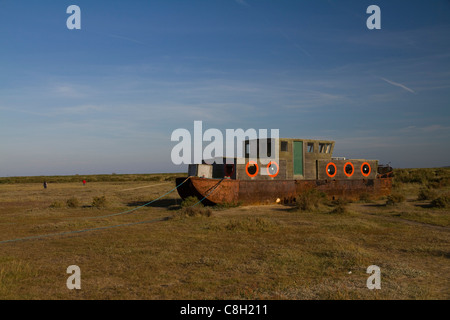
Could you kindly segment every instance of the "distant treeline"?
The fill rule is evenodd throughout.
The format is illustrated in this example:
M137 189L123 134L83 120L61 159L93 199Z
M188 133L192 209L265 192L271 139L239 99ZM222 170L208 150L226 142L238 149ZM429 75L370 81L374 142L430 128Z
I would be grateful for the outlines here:
M0 177L0 184L34 183L42 183L45 181L48 183L64 183L81 182L85 179L87 183L92 182L120 182L143 181L174 181L176 177L187 175L184 173L160 173L158 174L115 174L93 175L81 175L59 176L39 176L17 177Z
M176 177L185 176L185 173L159 173L157 174L114 174L92 175L51 176L8 177L0 177L0 184L29 183L42 183L45 181L49 183L62 183L81 182L85 180L88 182L120 182L143 181L174 181ZM450 185L450 170L449 166L444 168L428 168L406 169L394 169L394 181L404 183L437 184L444 186Z

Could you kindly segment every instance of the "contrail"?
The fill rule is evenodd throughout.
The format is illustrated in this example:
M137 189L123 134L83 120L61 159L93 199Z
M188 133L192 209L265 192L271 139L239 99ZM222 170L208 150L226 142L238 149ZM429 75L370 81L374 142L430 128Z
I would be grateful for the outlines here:
M409 88L402 84L391 81L385 78L379 78L386 82L395 86L397 86L403 88L403 89L415 94L415 91Z

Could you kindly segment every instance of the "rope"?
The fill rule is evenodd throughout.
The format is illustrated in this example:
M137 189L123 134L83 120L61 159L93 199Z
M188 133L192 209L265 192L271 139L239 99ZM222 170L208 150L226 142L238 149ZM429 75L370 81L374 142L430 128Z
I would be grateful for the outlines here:
M201 202L206 199L206 197L210 195L222 182L225 179L223 178L213 187L212 187L210 192L205 195L202 199L190 207L193 207L197 205Z
M149 202L135 208L118 213L111 214L102 216L96 216L83 218L85 219L89 219L104 218L121 215L123 214L130 213L139 209L147 206L153 203L171 193L177 189L189 179L191 177L187 177L184 181L168 192L157 198Z
M165 182L167 183L163 183L157 184L144 186L133 188L126 189L115 191L115 193L119 192L135 190L145 188L153 187L161 185L169 184L171 182Z
M29 240L45 238L45 237L58 236L94 231L102 230L120 227L127 226L131 226L140 224L149 223L166 220L168 219L168 217L156 219L137 222L110 226L93 228L86 229L73 231L69 231L57 233L48 234L25 237L7 240L0 241L0 244L15 242ZM187 177L184 181L168 192L161 196L145 204L135 208L125 211L118 213L103 216L91 217L85 219L94 218L101 218L115 216L122 214L128 213L139 209L140 208L147 206L152 203L158 200L167 195L175 190L187 181L191 177Z

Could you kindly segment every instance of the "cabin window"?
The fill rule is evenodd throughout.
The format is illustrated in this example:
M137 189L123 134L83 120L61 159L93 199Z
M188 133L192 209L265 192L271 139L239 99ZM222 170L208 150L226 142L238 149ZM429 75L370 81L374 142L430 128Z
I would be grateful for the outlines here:
M272 156L271 152L272 154L272 141L271 139L267 139L267 157L271 157ZM263 156L265 156L264 154ZM260 156L261 158L261 155Z
M314 151L314 143L307 143L307 152L309 153L313 153Z
M224 167L225 167L224 174L225 177L229 177L233 176L234 170L234 164L225 164Z
M253 157L266 158L270 158L272 155L272 140L274 139L265 139L263 140L256 140L248 141L250 140L245 141L245 146L244 150L245 156L246 158ZM254 152L253 154L251 153Z
M281 151L288 151L288 142L286 141L281 141Z
M319 153L326 153L326 144L322 143L319 143Z
M258 141L256 140L251 140L253 141L246 140L245 143L244 153L246 158L253 157L258 157L258 148L259 150Z
M319 153L331 153L331 144L329 143L319 143Z
M250 164L252 165L249 165L248 169L248 173L251 175L253 175L257 172L257 168L255 164Z

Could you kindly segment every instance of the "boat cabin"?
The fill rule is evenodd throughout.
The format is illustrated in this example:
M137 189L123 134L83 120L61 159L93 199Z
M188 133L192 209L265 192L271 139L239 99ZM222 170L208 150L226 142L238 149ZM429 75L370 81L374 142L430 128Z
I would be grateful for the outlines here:
M281 138L279 139L244 140L242 158L223 158L217 159L211 164L199 164L189 165L189 175L206 178L248 180L346 180L375 179L378 171L378 160L354 159L332 157L335 141L302 139Z

